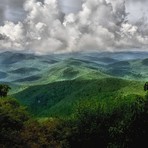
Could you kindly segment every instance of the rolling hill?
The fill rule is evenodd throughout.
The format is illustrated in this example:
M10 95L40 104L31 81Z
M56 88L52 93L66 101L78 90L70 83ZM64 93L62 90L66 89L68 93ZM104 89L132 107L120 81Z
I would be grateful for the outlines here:
M115 98L119 96L126 96L131 94L140 95L144 95L143 86L146 81L148 81L148 59L147 61L148 53L146 52L114 52L116 53L108 52L91 52L93 53L87 52L71 53L63 54L41 55L36 55L29 53L8 52L0 53L0 64L1 68L0 73L0 83L4 83L9 84L12 88L10 94L17 98L22 104L27 106L30 111L36 116L48 116L61 115L65 116L70 115L73 111L74 105L78 100L93 99L108 99Z
M64 116L68 116L73 113L74 108L76 103L81 100L87 100L87 99L91 101L91 99L104 100L111 99L115 98L119 96L126 96L131 94L140 95L144 95L145 93L143 89L143 82L140 83L136 81L129 81L121 79L111 78L101 78L103 79L83 80L79 80L65 81L50 83L46 85L39 85L30 87L14 95L14 97L18 99L23 105L26 105L31 113L38 117L55 116L61 115Z
M4 82L21 86L28 85L31 79L31 85L44 84L51 82L66 80L72 80L81 77L87 79L88 76L94 78L93 74L97 73L105 75L109 75L122 78L129 79L137 80L137 79L145 81L147 80L148 69L147 66L147 60L148 52L118 52L113 53L107 52L97 53L89 53L85 52L64 54L38 55L14 52L4 52L0 54L0 68L1 66L0 75L0 82Z

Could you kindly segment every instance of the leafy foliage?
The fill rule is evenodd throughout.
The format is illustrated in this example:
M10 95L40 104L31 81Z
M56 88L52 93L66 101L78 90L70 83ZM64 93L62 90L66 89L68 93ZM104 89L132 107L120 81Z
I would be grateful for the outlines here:
M0 97L6 97L10 89L11 89L8 85L4 84L0 84Z
M147 119L148 114L147 109L148 111L148 99L147 97L143 98L139 96L126 96L128 97L120 98L120 101L116 100L109 104L103 104L103 102L99 103L95 102L87 102L85 105L84 102L80 104L77 111L75 115L75 123L73 127L70 132L72 135L68 136L68 141L70 146L74 148L75 147L89 148L93 147L94 148L99 146L104 148L109 147L118 147L122 148L131 147L143 147L148 144L147 143L148 130L147 126L148 122L148 117ZM72 130L74 127L74 131Z
M45 85L41 85L29 87L29 88L21 92L14 95L23 105L26 105L31 113L38 117L57 116L70 116L73 112L75 108L75 105L74 105L77 101L90 99L90 101L95 98L101 101L102 99L106 101L113 98L117 97L121 95L127 95L132 93L135 94L144 94L143 87L143 83L134 81L128 81L120 79L112 78L104 78L106 79L86 80L79 80L67 81L57 82Z
M18 138L18 134L21 129L22 128L25 121L29 120L29 116L27 112L26 113L25 108L20 106L18 102L14 99L6 98L2 99L0 99L0 130L0 144L5 145L8 147L10 147L16 143L17 143L19 136Z
M43 121L34 119L29 116L24 107L20 106L20 105L16 100L8 98L1 98L0 101L0 147L20 147L24 148L28 147L33 148L33 147L38 148L46 147L53 148L74 148L78 147L85 148L99 148L97 147L105 148L109 147L112 148L143 147L147 146L148 128L148 91L145 97L139 95L130 93L130 94L121 95L120 92L117 96L117 91L119 92L124 89L129 83L126 81L117 82L109 79L108 80L104 79L102 83L98 84L98 81L96 81L95 85L104 88L98 93L101 94L102 99L95 97L89 99L89 95L85 95L89 92L84 92L83 98L77 100L73 112L69 118L49 117L48 120ZM108 82L114 82L115 87L111 87L105 88L106 84L111 84ZM91 89L92 95L95 94L96 90ZM74 84L81 84L74 81L75 82L67 82ZM92 85L85 85L90 89ZM59 85L59 88L63 87ZM78 93L76 96L80 95ZM108 95L103 95L106 93ZM75 87L72 89L76 89Z

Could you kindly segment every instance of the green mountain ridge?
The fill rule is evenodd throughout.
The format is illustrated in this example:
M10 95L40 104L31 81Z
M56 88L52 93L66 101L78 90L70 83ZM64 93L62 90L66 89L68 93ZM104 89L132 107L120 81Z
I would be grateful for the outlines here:
M44 116L42 117L51 116L56 116L60 115L64 116L68 116L73 113L74 108L74 104L81 100L85 100L89 99L91 102L91 99L101 99L99 100L106 99L115 98L118 96L126 96L131 94L140 95L144 95L145 93L143 89L143 82L140 83L136 81L130 81L121 79L113 78L102 78L104 79L83 80L77 80L65 81L50 83L46 85L42 85L32 86L16 94L14 94L14 97L18 99L22 104L27 106L30 111L36 116Z
M0 134L0 147L38 147L69 148L82 147L87 148L95 147L112 148L143 147L147 144L148 130L147 126L148 122L148 93L146 90L146 81L148 81L148 62L146 53L135 52L103 53L83 53L65 54L49 56L37 56L30 54L26 55L21 53L15 53L8 52L4 53L0 53L0 67L1 65L0 77L1 83L8 84L12 89L9 96L0 98L1 131ZM1 89L7 85L2 85Z
M4 53L0 53L0 62L1 70L0 74L1 78L1 83L9 84L12 88L10 94L17 98L22 104L27 106L32 113L36 116L43 116L62 115L67 116L73 113L74 104L80 100L91 99L100 99L115 98L119 96L124 96L132 94L139 95L144 95L143 88L144 83L148 80L147 56L147 52L131 52L105 53L77 53L65 54L47 55L39 56L31 54L6 52Z

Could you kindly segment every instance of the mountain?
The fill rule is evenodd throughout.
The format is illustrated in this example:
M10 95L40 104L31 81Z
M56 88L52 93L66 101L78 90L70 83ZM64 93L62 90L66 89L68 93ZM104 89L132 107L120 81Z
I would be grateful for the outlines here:
M60 114L65 116L71 114L75 105L74 104L79 100L84 99L106 99L115 98L118 96L133 94L144 95L143 87L144 83L148 80L148 52L87 52L67 53L61 54L39 55L35 55L30 53L8 52L4 52L0 54L0 83L4 83L9 84L12 88L10 94L17 98L22 104L27 106L32 113L36 116L58 115Z
M126 145L132 146L127 142L140 139L140 146L143 142L143 138L141 138L141 134L131 139L131 135L136 135L147 129L146 127L147 119L147 91L144 90L145 83L148 79L148 74L146 53L137 57L137 54L125 53L85 53L63 54L38 56L31 54L27 55L24 53L2 53L0 63L1 69L0 71L1 83L9 84L12 89L10 95L1 99L2 123L2 138L8 141L13 137L12 142L13 140L17 147L22 144L39 142L43 148L49 142L49 147L53 147L54 142L56 147L61 143L66 147L68 146L79 147L81 143L86 143L86 148L88 140L91 141L89 147L95 146L94 139L98 142L98 136L101 142L101 140L107 139L107 144L104 144L104 148L108 145L112 147L118 147ZM20 140L17 145L18 135ZM121 139L126 139L125 144ZM147 137L143 132L142 136ZM19 125L14 128L13 124L15 125ZM139 123L141 125L138 131ZM10 57L11 62L8 61ZM13 97L18 100L12 99ZM32 113L29 117L28 114ZM100 142L98 145L102 145ZM128 55L128 57L123 56Z
M56 82L43 85L30 86L30 87L18 93L14 94L14 97L18 99L22 104L28 107L29 111L38 117L55 116L61 115L64 116L68 116L73 113L75 106L76 103L81 100L90 100L95 98L96 99L101 101L102 99L106 99L106 101L109 99L114 98L114 99L118 96L126 96L131 94L140 95L144 95L145 93L143 89L143 82L131 81L114 78L101 78L103 79L83 80L75 80Z
M146 52L99 52L88 52L68 53L62 54L40 55L35 55L30 53L8 52L0 53L0 83L6 83L13 87L10 93L14 93L25 89L30 86L47 84L55 82L73 80L86 80L99 79L111 77L120 78L128 80L148 81L147 74L148 76L148 59L147 61L148 53Z

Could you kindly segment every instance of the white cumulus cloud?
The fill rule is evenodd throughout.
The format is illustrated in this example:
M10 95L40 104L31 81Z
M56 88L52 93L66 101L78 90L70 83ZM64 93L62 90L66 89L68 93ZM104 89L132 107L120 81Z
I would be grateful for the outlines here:
M128 15L126 11L126 5L124 0L83 0L82 3L81 10L76 13L62 14L59 4L57 0L44 0L43 2L34 0L27 0L24 5L24 10L26 11L27 15L24 21L16 23L6 21L3 26L0 26L0 48L10 50L10 49L23 50L27 50L32 51L36 53L44 54L54 52L67 52L84 50L88 50L109 51L122 49L129 48L143 48L147 47L148 43L148 29L146 21L138 21L133 23L128 21Z

